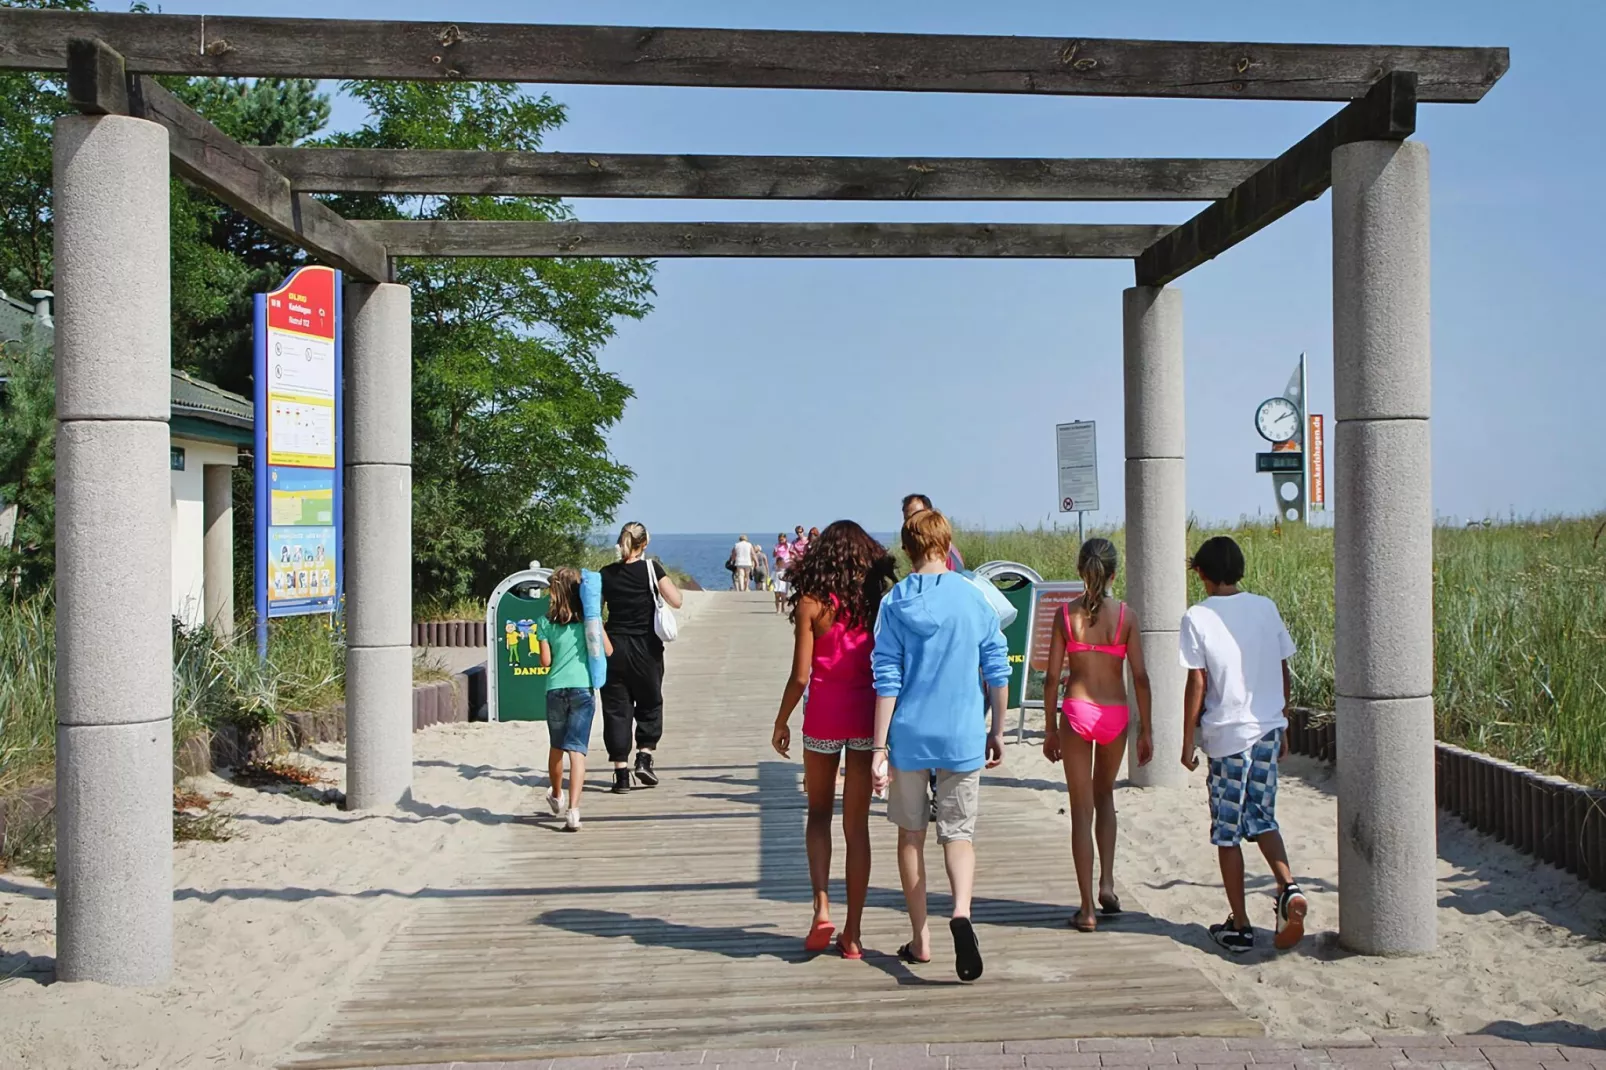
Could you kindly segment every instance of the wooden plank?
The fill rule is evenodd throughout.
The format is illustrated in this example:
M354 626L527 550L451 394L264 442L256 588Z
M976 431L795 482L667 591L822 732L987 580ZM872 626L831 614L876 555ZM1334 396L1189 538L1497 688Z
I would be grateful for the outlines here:
M1013 747L1003 769L986 774L974 914L988 959L981 988L954 984L950 940L937 921L934 963L908 967L892 953L909 934L893 858L896 832L875 802L870 822L872 873L864 920L865 960L856 963L801 951L811 906L798 763L764 757L750 728L753 695L769 695L789 664L790 632L759 597L729 595L700 606L676 645L664 691L675 722L657 752L662 784L651 792L593 796L605 778L594 775L586 793L584 830L577 836L558 835L556 821L525 816L509 821L450 888L425 889L409 922L401 926L317 1035L286 1060L299 1068L531 1059L624 1052L1094 1036L1258 1036L1263 1031L1190 964L1173 925L1144 914L1141 887L1121 888L1129 912L1089 940L1067 932L1076 892L1065 840L1062 789L1043 792L1009 768L1021 760ZM941 847L928 839L928 871L941 873ZM937 876L931 905L941 918L946 890ZM1044 1014L1044 992L1072 993ZM723 820L680 821L686 813L724 815ZM841 909L841 884L832 881L833 907ZM843 872L839 838L832 876Z
M915 158L674 155L263 147L257 152L301 191L514 196L747 199L1112 201L1117 200L1213 200L1224 196L1268 161L1249 159L1145 159Z
M1035 37L304 19L0 10L0 69L65 70L67 39L98 36L124 55L133 72L224 76L439 80L501 80L517 82L1346 101L1362 96L1382 71L1415 70L1421 75L1423 101L1473 102L1481 98L1510 65L1506 48L1152 41L1069 37Z
M696 223L468 221L352 221L357 231L398 257L677 257L896 258L961 257L1008 258L1128 258L1138 255L1168 229L1155 225L890 223Z
M122 57L99 39L73 39L67 44L69 54L67 88L69 102L82 113L91 115L128 114L129 105L126 73Z
M172 169L283 239L298 245L318 259L361 281L386 281L389 277L389 262L383 246L361 235L336 213L308 194L293 191L287 179L263 161L256 153L233 140L150 77L126 74L124 59L100 40L76 39L71 42L72 63L68 70L69 100L85 114L126 114L158 123L168 129Z
M1257 171L1231 193L1159 239L1136 259L1135 270L1138 286L1162 286L1215 257L1309 201L1321 196L1331 185L1331 153L1340 145L1363 140L1404 140L1416 130L1417 80L1412 72L1396 71L1382 77L1362 99L1353 102L1286 152Z

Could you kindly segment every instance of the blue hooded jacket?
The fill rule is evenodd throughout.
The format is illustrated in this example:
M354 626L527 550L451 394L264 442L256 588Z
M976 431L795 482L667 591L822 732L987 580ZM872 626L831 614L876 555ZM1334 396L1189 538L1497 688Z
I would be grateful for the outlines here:
M978 671L989 687L1007 686L1011 676L1007 647L995 610L975 583L956 572L910 575L898 583L882 600L876 626L872 668L877 696L898 698L888 734L889 764L899 770L940 769L964 773L983 767L986 741L985 696L977 684Z

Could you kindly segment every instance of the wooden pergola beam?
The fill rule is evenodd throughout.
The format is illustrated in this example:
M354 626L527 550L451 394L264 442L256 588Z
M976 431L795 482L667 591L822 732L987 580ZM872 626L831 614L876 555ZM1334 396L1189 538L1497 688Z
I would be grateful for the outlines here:
M304 19L41 11L0 8L0 69L66 70L68 38L101 38L124 56L131 71L154 74L351 79L480 80L550 83L1346 101L1361 97L1383 71L1416 70L1424 102L1477 102L1510 66L1507 48L1148 41L1067 37L1031 37Z
M172 167L178 174L284 239L360 281L386 281L389 277L388 257L384 247L361 234L342 217L310 195L293 191L288 180L252 150L233 140L150 77L126 73L120 56L101 40L76 38L69 45L68 88L71 102L85 114L124 114L158 123L168 129Z
M619 198L700 198L713 199L1146 201L1211 200L1224 196L1267 161L1251 159L1209 159L903 158L672 155L274 147L256 151L300 191Z
M638 257L897 258L1130 258L1143 250L1168 228L1154 225L1050 224L701 222L697 223L470 221L352 221L359 231L400 257Z
M1403 140L1415 132L1418 81L1412 72L1396 71L1382 77L1363 98L1356 100L1276 159L1269 162L1234 190L1158 240L1135 259L1135 273L1138 286L1162 286L1215 257L1309 201L1321 196L1331 185L1333 150L1341 145L1361 140Z

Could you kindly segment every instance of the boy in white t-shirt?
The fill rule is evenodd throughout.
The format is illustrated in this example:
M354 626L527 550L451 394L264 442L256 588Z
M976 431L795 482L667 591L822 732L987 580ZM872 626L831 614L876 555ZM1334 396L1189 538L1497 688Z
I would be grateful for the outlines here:
M1180 662L1189 672L1185 694L1182 762L1190 771L1198 768L1197 744L1207 753L1212 843L1216 846L1231 913L1224 924L1210 926L1211 939L1234 954L1252 950L1255 935L1246 913L1242 839L1257 843L1278 881L1274 946L1285 951L1302 939L1308 902L1293 877L1275 815L1278 759L1287 755L1286 710L1292 690L1287 660L1296 650L1274 601L1237 589L1246 568L1242 551L1233 539L1220 535L1204 542L1189 563L1204 585L1208 598L1185 611L1179 629Z

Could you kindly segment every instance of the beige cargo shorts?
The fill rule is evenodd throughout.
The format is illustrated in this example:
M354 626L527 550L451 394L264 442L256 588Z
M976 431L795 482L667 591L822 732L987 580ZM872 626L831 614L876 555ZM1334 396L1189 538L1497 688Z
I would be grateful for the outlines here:
M937 770L935 788L937 836L939 844L973 839L979 804L979 788L982 770L965 772ZM924 832L931 820L931 770L904 770L892 769L887 805L888 818L900 828L912 832Z

